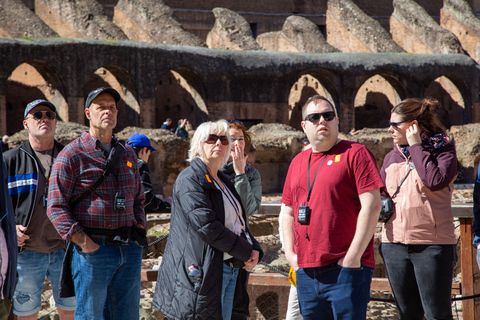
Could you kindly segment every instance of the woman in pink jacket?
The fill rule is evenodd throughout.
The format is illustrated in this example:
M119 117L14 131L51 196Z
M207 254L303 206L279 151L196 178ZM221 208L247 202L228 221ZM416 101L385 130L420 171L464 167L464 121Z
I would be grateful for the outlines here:
M438 117L438 104L436 100L411 98L403 101L392 109L391 114L389 131L392 135L394 148L385 158L380 172L386 187L386 191L393 199L395 211L391 218L383 226L380 252L384 260L387 273L401 319L422 320L425 313L426 319L452 319L451 302L451 286L454 266L457 260L453 218L451 207L453 183L457 174L457 162L456 151Z

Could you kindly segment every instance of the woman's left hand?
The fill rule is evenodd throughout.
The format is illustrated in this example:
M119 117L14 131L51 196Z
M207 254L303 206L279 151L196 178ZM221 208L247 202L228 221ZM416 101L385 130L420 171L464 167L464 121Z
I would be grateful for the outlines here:
M259 253L257 250L253 250L250 258L246 263L245 261L245 265L243 268L247 271L251 272L256 265L257 265L259 257Z
M231 152L231 154L233 162L233 167L236 175L245 174L246 160L249 157L245 155L243 148L239 145L235 143L234 148Z
M411 146L418 143L421 143L420 131L418 126L419 125L415 123L406 129L406 137L409 145Z

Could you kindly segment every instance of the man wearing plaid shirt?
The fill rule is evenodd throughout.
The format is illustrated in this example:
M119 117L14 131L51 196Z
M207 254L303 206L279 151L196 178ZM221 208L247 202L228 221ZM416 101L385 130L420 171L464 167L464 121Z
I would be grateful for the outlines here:
M120 99L118 92L112 88L100 88L93 91L88 95L85 106L85 115L90 121L90 130L84 132L81 137L66 146L59 155L53 168L49 190L47 215L62 238L72 242L64 266L64 271L71 272L77 304L75 319L139 319L139 308L142 248L139 244L146 244L145 227L144 198L135 153L131 148L120 144L113 134L117 121L117 104ZM95 183L105 171L108 156L113 147L125 149L119 167L106 177L97 189L75 206L70 205ZM68 295L68 286L62 286L61 293ZM62 284L68 284L68 277Z

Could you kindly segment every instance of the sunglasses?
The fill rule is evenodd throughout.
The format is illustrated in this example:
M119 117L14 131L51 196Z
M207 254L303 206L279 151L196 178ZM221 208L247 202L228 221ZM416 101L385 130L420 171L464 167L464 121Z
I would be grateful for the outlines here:
M334 111L326 111L328 112L318 113L313 113L306 116L304 120L305 121L307 120L314 124L320 121L321 117L323 117L325 121L332 121L336 117Z
M402 123L410 122L411 121L407 121L393 122L389 121L389 125L395 130L398 130L398 125Z
M208 144L215 144L220 138L222 145L228 145L229 141L227 136L220 136L213 134L209 134L207 140L204 141Z
M46 116L49 120L53 120L56 119L56 113L52 111L37 111L32 114L33 119L38 121L42 119L44 114L46 115Z
M225 120L230 124L233 123L237 123L243 126L244 125L243 122L242 122L238 120L227 120L229 119Z

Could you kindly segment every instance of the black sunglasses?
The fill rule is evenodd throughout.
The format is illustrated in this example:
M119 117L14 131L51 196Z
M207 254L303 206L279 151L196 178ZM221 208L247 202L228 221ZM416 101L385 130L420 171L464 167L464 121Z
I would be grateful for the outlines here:
M208 144L215 144L220 138L222 145L228 145L229 141L227 136L220 136L213 134L209 134L207 140L204 141Z
M241 121L237 120L231 120L227 119L226 121L230 124L233 123L237 123L243 126L244 125Z
M56 113L52 111L37 111L32 114L34 120L38 120L37 121L42 119L44 114L46 115L49 120L53 120L56 119Z
M332 121L336 117L334 111L326 111L328 112L319 113L315 113L309 114L305 117L304 121L308 120L309 121L314 124L320 121L321 117L323 117L325 121Z
M389 125L395 130L398 130L398 125L402 123L410 122L411 121L407 121L393 122L389 121Z

